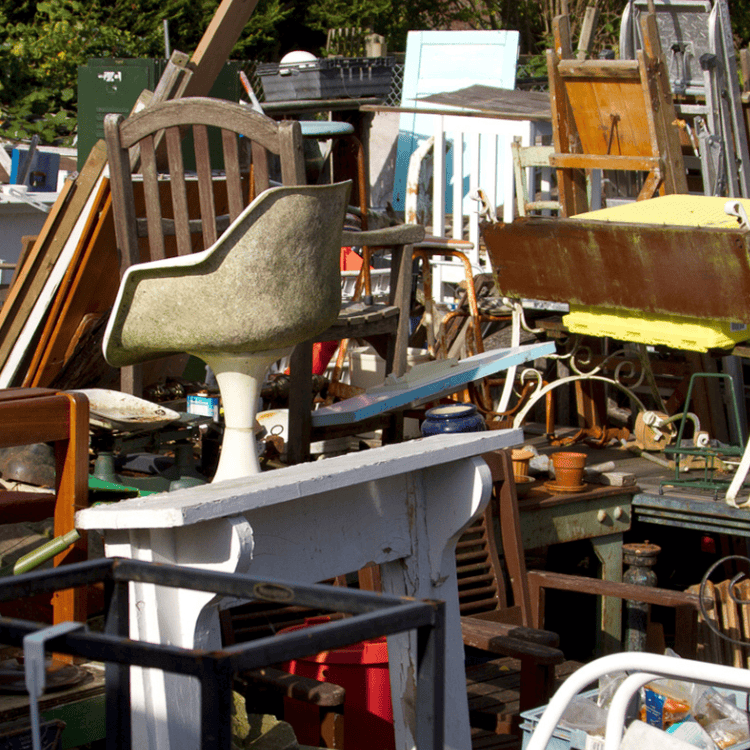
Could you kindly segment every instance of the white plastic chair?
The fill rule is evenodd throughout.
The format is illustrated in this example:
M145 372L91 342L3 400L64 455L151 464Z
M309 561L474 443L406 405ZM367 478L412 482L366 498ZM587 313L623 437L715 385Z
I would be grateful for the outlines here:
M605 656L582 667L570 676L557 691L542 715L525 750L545 750L568 705L575 696L592 683L606 675L623 672L630 673L617 690L611 702L605 732L605 750L618 750L622 738L626 711L631 700L638 690L652 680L663 678L679 679L711 686L750 691L750 670L685 659L639 652L627 652Z

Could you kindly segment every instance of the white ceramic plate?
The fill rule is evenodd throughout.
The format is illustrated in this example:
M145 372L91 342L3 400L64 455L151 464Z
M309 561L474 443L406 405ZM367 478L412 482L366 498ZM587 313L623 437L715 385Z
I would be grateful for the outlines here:
M128 431L150 429L156 429L179 419L181 414L171 409L122 392L106 389L100 389L94 388L75 391L86 395L89 401L90 419L91 425L107 429L122 431Z

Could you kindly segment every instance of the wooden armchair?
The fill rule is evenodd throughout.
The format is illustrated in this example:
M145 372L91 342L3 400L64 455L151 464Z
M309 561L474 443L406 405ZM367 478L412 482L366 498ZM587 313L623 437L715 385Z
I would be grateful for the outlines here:
M126 118L121 115L108 115L105 119L105 133L111 176L113 207L121 276L133 264L189 254L211 247L249 204L271 185L272 156L277 156L282 184L289 186L305 185L305 171L300 123L288 121L278 123L239 104L208 98L181 98L160 103ZM122 389L141 397L143 384L139 367L123 368ZM192 135L192 154L189 148L188 134ZM132 171L140 172L140 178L133 178Z
M291 381L289 411L289 437L287 455L290 463L304 462L310 459L310 444L313 438L312 419L312 347L314 342L339 341L362 339L372 344L386 363L386 374L403 375L406 370L406 362L411 290L411 272L412 246L424 238L424 229L419 225L408 224L360 232L343 232L343 246L352 245L364 247L363 267L357 282L357 292L353 301L343 305L336 323L312 339L297 345L291 359ZM373 302L370 291L369 270L371 253L384 252L390 254L390 274L388 300L384 303ZM354 434L385 425L389 432L388 441L395 442L401 439L403 421L399 414L375 419L376 424L358 423L352 426L344 425L319 431L314 439Z
M502 451L507 455L500 460L493 458L493 475L496 481L496 496L498 504L498 515L504 560L507 569L516 606L500 617L519 621L525 626L536 629L544 627L544 592L550 589L573 591L634 601L679 609L700 610L699 597L694 593L647 587L549 571L527 570L521 538L518 500L509 452Z
M33 388L14 388L0 391L0 447L27 445L43 442L54 442L56 469L56 484L53 495L16 492L0 492L0 505L6 523L23 520L38 520L54 516L54 534L59 537L75 528L75 512L88 506L88 447L89 411L87 398L82 394L57 392L51 389ZM53 624L71 620L85 622L87 614L87 589L79 588L57 592L52 600ZM82 532L80 540L55 558L55 565L85 560L87 556L86 534ZM12 616L19 616L15 610Z

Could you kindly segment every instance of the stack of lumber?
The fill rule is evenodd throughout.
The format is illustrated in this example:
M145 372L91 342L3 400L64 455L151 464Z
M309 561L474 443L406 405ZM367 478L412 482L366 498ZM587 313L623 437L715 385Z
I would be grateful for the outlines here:
M706 581L705 594L709 604L704 618L701 614L695 613L678 624L678 628L685 629L683 636L689 631L691 638L695 644L695 658L712 663L743 668L750 667L750 580L745 579L732 586L732 580L726 580L715 584L710 581ZM687 590L698 594L700 586L696 585ZM717 630L735 642L723 638L716 632Z
M14 278L0 312L0 388L23 386L67 389L97 386L115 388L120 376L104 362L100 344L108 313L115 300L120 280L121 263L116 243L110 196L105 143L99 142L93 149L80 173L66 181L40 233L22 253ZM222 0L193 55L174 52L153 94L145 91L137 106L183 96L206 96L257 4L257 0ZM133 154L132 167L136 166L138 154Z
M80 174L66 182L51 210L40 234L21 258L12 284L0 313L0 387L53 385L79 342L84 338L92 326L113 304L119 284L119 269L106 166L106 151L102 141L93 148ZM82 383L72 383L70 387L82 387Z

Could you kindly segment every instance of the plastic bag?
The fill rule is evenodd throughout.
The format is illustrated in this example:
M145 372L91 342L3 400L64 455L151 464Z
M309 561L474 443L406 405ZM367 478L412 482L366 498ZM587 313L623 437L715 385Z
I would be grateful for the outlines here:
M666 729L674 723L683 721L689 716L692 706L691 696L692 684L673 680L659 680L647 684L643 689L642 693L641 720L660 729Z
M705 750L716 750L717 747L712 738L698 722L691 716L684 721L673 724L665 731L673 736L692 746Z
M604 736L607 717L607 711L599 706L590 698L579 696L571 700L560 721L560 725L570 728L580 730L591 736Z
M719 748L726 748L738 743L747 741L750 737L750 730L748 726L748 714L739 708L729 699L712 688L709 687L702 691L695 702L693 713L696 719L706 731Z
M612 675L608 674L600 678L598 688L597 701L597 705L603 708L608 709L617 690L627 677L627 673L621 672Z

